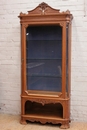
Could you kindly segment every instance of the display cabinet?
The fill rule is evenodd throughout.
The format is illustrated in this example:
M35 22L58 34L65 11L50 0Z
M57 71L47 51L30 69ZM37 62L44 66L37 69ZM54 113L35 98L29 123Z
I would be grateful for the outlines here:
M69 127L70 115L70 83L71 75L70 77L71 69L70 65L71 59L71 25L72 15L68 10L65 12L60 12L59 10L55 9L54 9L45 3L40 3L35 9L30 11L29 10L27 14L23 13L20 13L19 18L20 18L21 30L21 79L22 83L21 94L21 123L25 125L27 121L35 122L40 122L43 124L48 123L57 124L61 124L61 128L67 128Z

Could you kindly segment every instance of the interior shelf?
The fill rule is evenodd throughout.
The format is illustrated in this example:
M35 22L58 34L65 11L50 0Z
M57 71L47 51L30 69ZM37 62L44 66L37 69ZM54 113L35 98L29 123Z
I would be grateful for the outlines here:
M25 58L28 60L62 60L62 58ZM28 64L28 63L27 62L27 64Z
M46 74L43 75L37 74L32 73L34 74L29 74L26 76L31 77L51 77L62 78L62 76L60 75L58 75Z

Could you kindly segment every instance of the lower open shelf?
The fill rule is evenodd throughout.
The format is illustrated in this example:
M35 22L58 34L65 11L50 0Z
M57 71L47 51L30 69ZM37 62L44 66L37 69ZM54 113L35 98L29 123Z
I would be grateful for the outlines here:
M43 106L42 104L34 102L27 101L25 105L25 115L36 117L43 118L51 118L55 119L53 118L57 119L58 118L63 119L63 109L62 105L58 103L54 104L53 103L47 104L46 104Z
M69 128L69 118L63 118L64 114L63 116L63 107L61 103L57 103L53 104L55 103L50 103L43 105L40 103L34 102L27 100L25 103L24 111L25 111L23 115L21 115L21 124L25 124L28 122L26 121L35 122L39 122L43 124L49 123L56 124L60 124L60 127L63 128Z

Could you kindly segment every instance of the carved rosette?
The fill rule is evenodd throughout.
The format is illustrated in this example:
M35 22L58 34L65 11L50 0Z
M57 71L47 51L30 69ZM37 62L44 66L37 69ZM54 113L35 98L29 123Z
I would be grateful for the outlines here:
M65 22L60 22L59 24L62 28L64 26Z
M39 8L42 12L42 14L44 14L48 6L47 4L43 2L44 3L39 4Z
M28 24L23 24L23 27L26 28L28 27Z

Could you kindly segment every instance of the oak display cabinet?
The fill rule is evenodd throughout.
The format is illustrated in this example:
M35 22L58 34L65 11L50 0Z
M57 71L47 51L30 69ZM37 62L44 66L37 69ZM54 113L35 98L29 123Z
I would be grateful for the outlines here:
M40 122L43 124L48 123L57 124L61 124L61 128L69 128L70 114L70 73L71 69L70 65L71 51L71 27L72 13L71 15L69 11L63 12L58 11L60 10L54 9L45 3L44 2L40 4L35 8L36 9L30 11L29 10L27 14L22 13L21 12L19 16L21 25L21 65L22 79L21 106L21 123L25 125L27 120L33 122Z

